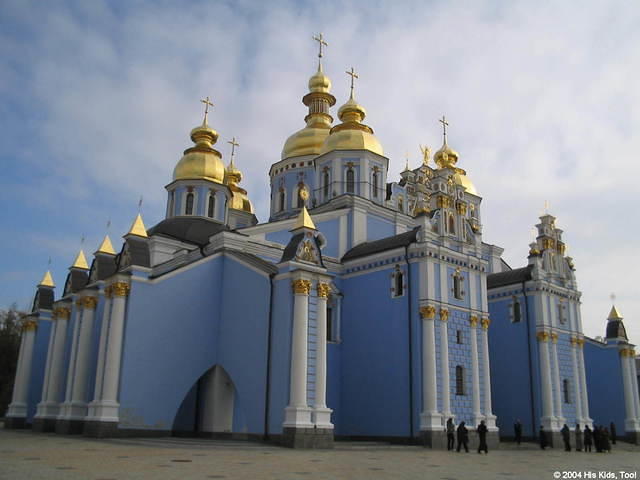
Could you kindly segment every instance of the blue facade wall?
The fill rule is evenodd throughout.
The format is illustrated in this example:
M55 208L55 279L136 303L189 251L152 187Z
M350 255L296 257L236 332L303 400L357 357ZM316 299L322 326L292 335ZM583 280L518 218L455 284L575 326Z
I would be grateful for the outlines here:
M388 237L395 235L395 229L394 224L390 222L374 216L369 214L367 217L367 241L372 241Z
M327 243L325 247L322 251L322 255L331 257L338 258L339 254L339 219L338 218L327 221L316 223L316 228L325 236Z
M28 384L28 402L26 423L32 423L36 411L37 405L42 399L42 394L49 340L52 329L52 322L48 316L44 318L41 316L38 320L38 326L36 332L31 369Z

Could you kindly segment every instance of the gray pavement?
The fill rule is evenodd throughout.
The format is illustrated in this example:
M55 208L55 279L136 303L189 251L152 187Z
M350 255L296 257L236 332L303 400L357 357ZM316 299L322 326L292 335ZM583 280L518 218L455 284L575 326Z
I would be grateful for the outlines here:
M413 446L397 446L375 443L337 442L335 450L293 450L257 443L176 438L91 440L80 436L65 436L0 429L0 479L15 480L29 479L102 480L141 479L265 479L292 480L331 479L439 479L443 480L464 479L599 479L603 478L614 479L637 478L640 470L640 447L618 442L611 454L568 452L557 449L542 451L534 444L524 444L520 447L507 443L486 455L429 450Z

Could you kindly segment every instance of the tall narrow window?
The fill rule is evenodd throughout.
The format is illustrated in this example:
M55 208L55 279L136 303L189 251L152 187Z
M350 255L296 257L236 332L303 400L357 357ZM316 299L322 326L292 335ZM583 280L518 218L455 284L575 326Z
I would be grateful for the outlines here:
M455 234L455 223L454 216L451 214L449 214L448 219L448 230L450 234Z
M279 193L279 206L278 210L282 212L285 208L285 194L284 189L281 189Z
M211 192L208 199L208 209L207 213L208 217L212 218L214 217L215 209L215 199L214 194L215 193Z
M458 276L454 276L454 297L457 299L462 299L462 295L461 278Z
M188 193L186 197L186 201L185 214L188 215L192 215L193 213L194 199L194 194L190 192L191 193Z
M374 170L373 175L373 197L376 198L378 197L378 187L379 189L378 182L378 172Z
M175 192L173 191L170 192L169 207L168 216L170 217L174 216L175 200Z
M329 173L328 169L325 169L323 177L323 193L325 198L328 197L329 193Z
M402 296L403 294L404 280L404 276L402 272L398 271L397 270L395 277L395 296Z
M457 330L456 333L456 342L457 344L461 344L463 343L463 339L462 332L461 330Z
M456 365L456 395L465 395L464 390L464 370L462 366L458 365L457 367Z
M405 213L404 212L403 200L402 197L399 197L398 200L398 209L401 213Z
M513 323L517 323L521 321L521 305L519 301L515 300L513 304Z
M571 403L570 401L569 380L564 378L563 383L563 391L564 403Z
M347 193L354 193L355 187L355 176L353 168L349 168L346 175L347 183L346 181L347 187L346 186Z
M558 319L559 323L565 323L565 319L563 315L563 307L562 303L559 302L557 305Z
M334 341L333 328L333 310L331 306L327 304L326 315L326 335L327 341Z

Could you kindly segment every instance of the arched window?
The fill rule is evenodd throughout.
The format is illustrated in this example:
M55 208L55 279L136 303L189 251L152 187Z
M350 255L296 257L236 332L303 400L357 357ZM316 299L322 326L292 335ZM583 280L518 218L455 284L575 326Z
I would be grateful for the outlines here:
M213 218L215 214L215 199L214 194L215 193L211 192L208 199L208 208L207 213L208 217Z
M455 234L455 223L454 216L451 214L449 214L448 219L448 232L451 234Z
M463 342L463 337L462 330L457 330L456 333L456 343L458 344L462 344Z
M454 275L453 279L454 283L454 297L457 299L462 299L463 297L462 286L462 282L463 278L462 277L458 275Z
M302 193L304 188L305 188L304 184L299 184L299 185L297 197L297 208L302 208L305 204L305 202L302 195L300 194Z
M513 304L513 323L517 323L521 321L521 305L519 301L515 300Z
M355 175L354 171L351 167L347 170L346 179L346 189L347 193L354 193L355 189Z
M569 384L569 380L564 378L563 383L563 399L564 403L571 403L570 400L570 394L569 389L570 391Z
M398 296L402 296L403 294L403 289L404 275L399 270L397 273L396 271L395 282L395 295Z
M558 317L558 321L563 324L567 321L566 320L563 314L563 307L562 303L559 302L557 305Z
M193 213L194 199L194 194L190 192L189 192L186 197L186 201L185 212L186 215L192 215Z
M324 169L323 180L323 194L325 198L328 197L329 193L329 173L328 169Z
M279 194L279 204L278 211L283 211L285 208L285 194L284 189L280 189Z
M376 198L378 197L378 188L379 190L378 181L378 172L374 170L373 175L373 197Z
M457 367L456 365L456 395L460 396L465 395L464 390L464 370L462 366L458 365Z

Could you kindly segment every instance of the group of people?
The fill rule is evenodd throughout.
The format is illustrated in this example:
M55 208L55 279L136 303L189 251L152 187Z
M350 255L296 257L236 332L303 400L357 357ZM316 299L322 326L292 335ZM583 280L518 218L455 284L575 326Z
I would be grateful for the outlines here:
M469 451L468 443L469 441L469 430L463 420L456 428L452 418L449 418L446 423L447 445L447 450L453 450L455 441L457 440L457 446L456 451L460 452L463 447L468 454ZM479 455L483 451L488 455L487 435L488 429L484 421L481 421L476 430L479 439L478 450Z
M591 452L594 445L597 452L611 452L611 444L616 444L616 432L615 425L612 421L609 429L601 425L594 425L593 430L586 424L583 431L578 423L575 428L575 450L579 452L584 450L586 452ZM566 423L561 430L561 435L564 443L565 451L571 451L571 446L570 429ZM548 440L547 433L541 425L539 435L540 448L544 450L548 446ZM522 425L518 419L514 425L515 440L519 446L522 439Z

